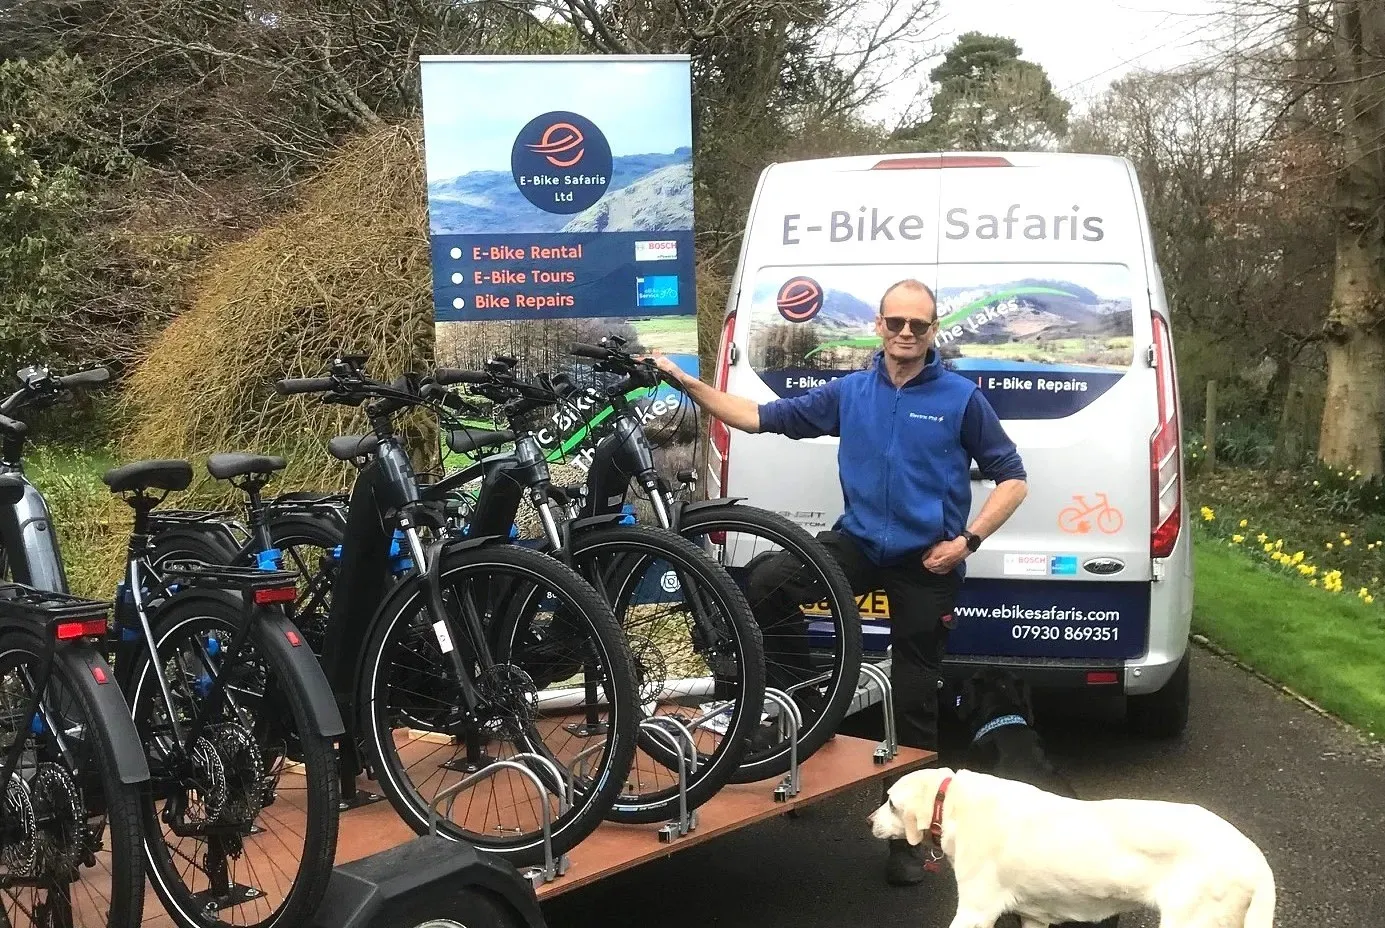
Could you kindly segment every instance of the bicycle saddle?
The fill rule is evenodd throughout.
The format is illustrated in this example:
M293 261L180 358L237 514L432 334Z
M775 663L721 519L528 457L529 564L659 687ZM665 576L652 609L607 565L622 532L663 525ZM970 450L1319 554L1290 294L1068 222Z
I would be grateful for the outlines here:
M496 447L516 440L516 434L510 430L495 431L469 429L448 431L447 445L454 453L465 454L482 449Z
M207 470L215 479L224 479L255 474L266 475L285 468L287 463L283 457L240 453L222 453L210 456L207 462Z
M14 473L0 475L0 505L14 505L22 499L24 494L24 482L21 475Z
M142 492L153 489L175 492L187 489L192 479L192 465L186 460L163 459L135 462L109 470L102 475L102 481L114 492Z

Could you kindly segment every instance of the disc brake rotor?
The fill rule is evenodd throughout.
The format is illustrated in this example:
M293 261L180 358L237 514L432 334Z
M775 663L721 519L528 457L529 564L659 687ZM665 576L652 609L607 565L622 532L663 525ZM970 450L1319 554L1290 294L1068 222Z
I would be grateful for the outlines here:
M7 843L0 858L11 872L18 876L32 876L37 870L36 818L31 791L28 784L17 771L11 777L5 796L6 813L14 824L12 831L18 838Z
M41 764L31 786L32 801L37 824L35 864L37 873L51 874L66 880L74 879L79 867L88 856L90 840L85 811L77 787L70 774L61 766L50 762Z

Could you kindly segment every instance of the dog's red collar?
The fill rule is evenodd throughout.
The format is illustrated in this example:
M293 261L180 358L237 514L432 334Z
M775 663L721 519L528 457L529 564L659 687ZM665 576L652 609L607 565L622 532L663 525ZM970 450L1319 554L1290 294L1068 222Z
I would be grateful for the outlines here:
M946 793L952 777L948 776L941 781L935 798L929 832L936 847L941 848L942 842L942 820Z

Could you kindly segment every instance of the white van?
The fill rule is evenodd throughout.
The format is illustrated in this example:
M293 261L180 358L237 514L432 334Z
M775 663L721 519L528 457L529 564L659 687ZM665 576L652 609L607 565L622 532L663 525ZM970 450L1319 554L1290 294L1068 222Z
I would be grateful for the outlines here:
M867 364L879 343L873 326L882 292L901 278L920 279L936 293L940 323L935 343L952 369L976 380L1020 450L1028 474L1029 496L1008 523L968 559L944 672L954 683L981 665L1005 665L1040 688L1123 691L1129 724L1137 732L1166 737L1182 732L1188 713L1188 651L1193 585L1191 542L1184 498L1180 413L1169 314L1139 186L1131 164L1116 157L1042 153L952 153L834 158L775 164L763 171L754 197L726 313L715 374L717 387L760 402L798 394ZM775 435L747 435L713 423L708 494L734 497L780 512L813 533L830 528L842 511L835 438L794 441ZM861 597L867 656L883 657L888 643L888 602L877 590ZM991 488L977 477L973 482L973 517Z

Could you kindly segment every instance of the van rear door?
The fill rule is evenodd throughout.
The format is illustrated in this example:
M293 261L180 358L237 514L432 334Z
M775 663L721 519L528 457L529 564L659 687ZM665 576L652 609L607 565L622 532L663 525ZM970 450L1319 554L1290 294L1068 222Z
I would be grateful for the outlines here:
M932 287L939 302L938 348L955 371L976 380L1019 448L1029 476L1029 496L1009 522L970 558L948 650L952 658L1078 659L1106 668L1145 653L1150 601L1150 437L1157 423L1157 390L1147 358L1151 335L1144 226L1128 166L1120 159L1070 155L961 155L834 159L772 166L762 178L746 233L717 376L719 387L760 402L796 394L867 365L880 343L873 326L882 293L897 280L914 277ZM775 435L747 435L713 427L713 443L725 466L721 492L785 514L813 533L830 527L842 511L835 438L793 441ZM888 601L874 590L861 600L867 652L881 653L888 642ZM973 480L973 516L979 511L992 487Z
M1113 664L1145 653L1149 615L1151 505L1150 438L1157 425L1157 389L1148 357L1152 334L1143 221L1127 166L1115 158L1017 155L1007 157L1010 166L943 169L938 260L939 350L955 370L976 381L1021 452L1029 479L1029 495L1005 527L970 558L948 651L958 657L1081 658ZM973 515L980 511L993 485L973 482Z

